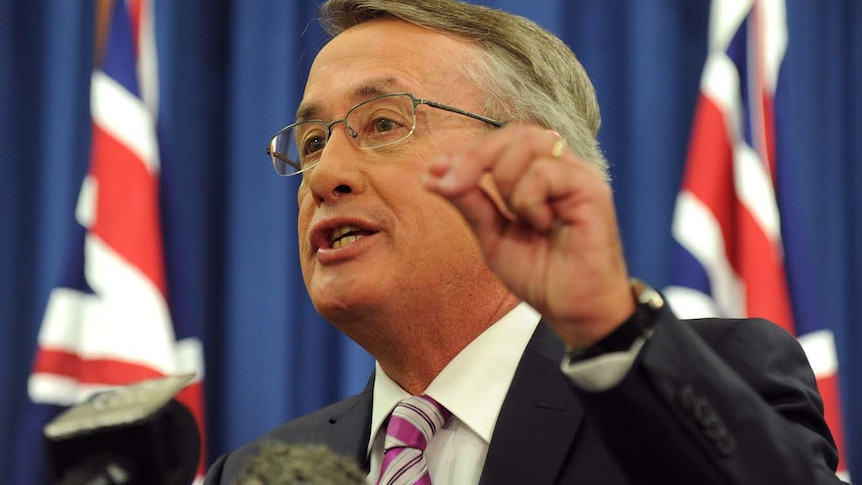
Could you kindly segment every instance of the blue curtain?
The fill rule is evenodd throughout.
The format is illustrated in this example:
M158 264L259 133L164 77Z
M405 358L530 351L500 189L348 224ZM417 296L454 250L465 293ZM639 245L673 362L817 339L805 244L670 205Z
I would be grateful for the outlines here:
M159 133L162 155L161 193L170 304L174 320L196 330L205 338L209 460L285 421L362 388L372 368L371 358L316 316L302 285L297 260L295 182L274 175L263 149L272 133L292 120L311 61L326 38L314 21L318 2L273 0L159 1L156 16L160 56L161 100ZM58 279L73 224L73 209L88 162L90 128L88 100L93 38L93 3L62 0L1 0L0 7L0 391L0 483L11 466L26 399L26 382L48 293ZM561 36L577 53L593 77L603 111L602 145L611 163L621 227L631 272L662 288L669 280L672 208L681 179L700 74L705 59L709 6L707 1L488 0L482 3L528 16ZM788 0L789 46L782 73L792 114L781 122L791 139L782 149L793 185L782 197L793 201L801 215L792 228L812 251L805 278L811 289L804 299L837 335L851 475L862 476L862 346L862 326L853 318L862 290L862 195L862 28L862 4L855 1Z

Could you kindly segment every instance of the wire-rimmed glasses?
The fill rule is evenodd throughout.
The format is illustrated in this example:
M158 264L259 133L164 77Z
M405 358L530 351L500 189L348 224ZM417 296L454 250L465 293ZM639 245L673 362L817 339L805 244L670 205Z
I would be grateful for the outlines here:
M412 135L416 127L416 105L423 104L435 108L463 115L501 128L505 123L487 117L425 99L417 98L409 93L393 93L375 97L358 104L350 109L343 118L328 122L317 119L300 121L287 126L279 131L273 136L267 149L267 154L271 157L274 169L281 176L295 175L311 168L319 162L323 150L332 134L332 126L343 122L348 139L359 149L377 149L389 146L405 140Z

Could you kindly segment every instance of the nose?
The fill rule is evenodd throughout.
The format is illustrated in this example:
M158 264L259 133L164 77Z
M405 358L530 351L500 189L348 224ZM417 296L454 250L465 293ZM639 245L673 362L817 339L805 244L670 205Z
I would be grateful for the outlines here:
M365 175L360 164L356 162L362 157L362 150L358 149L349 139L344 124L334 127L317 164L304 173L304 180L314 197L317 203L333 202L347 195L360 193L365 190L366 184Z

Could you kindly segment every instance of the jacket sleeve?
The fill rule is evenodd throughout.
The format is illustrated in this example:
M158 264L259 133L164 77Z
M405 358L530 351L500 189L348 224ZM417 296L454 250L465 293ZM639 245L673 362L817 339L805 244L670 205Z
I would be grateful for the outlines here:
M631 368L619 384L605 391L591 392L575 387L605 444L633 483L763 484L802 485L841 483L834 473L838 455L823 416L823 408L814 377L803 350L793 336L771 322L756 319L679 321L667 308L658 315L654 333L641 350Z

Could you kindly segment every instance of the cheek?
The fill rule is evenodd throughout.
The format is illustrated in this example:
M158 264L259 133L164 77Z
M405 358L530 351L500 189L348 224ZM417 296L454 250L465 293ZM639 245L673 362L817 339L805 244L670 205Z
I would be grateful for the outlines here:
M311 202L303 199L300 195L298 205L297 230L298 246L300 253L300 260L304 265L305 255L307 252L309 241L307 234L313 213L311 209Z
M418 224L416 231L420 233L418 237L413 237L415 242L434 252L443 251L445 255L454 248L459 248L463 251L465 247L472 245L475 238L468 224L459 211L452 205L443 199L435 195L429 195L416 202L423 209L417 213L407 215ZM444 255L436 254L433 257L441 257Z

